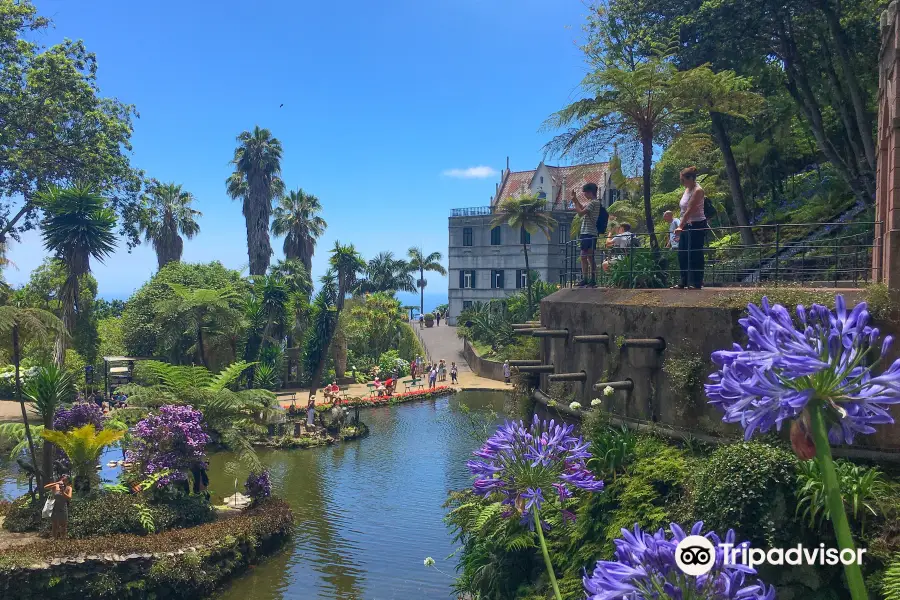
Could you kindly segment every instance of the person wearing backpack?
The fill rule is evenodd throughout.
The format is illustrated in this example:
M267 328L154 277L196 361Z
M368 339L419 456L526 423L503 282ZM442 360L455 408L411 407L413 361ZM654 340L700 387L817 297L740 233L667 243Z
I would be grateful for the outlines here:
M693 289L698 290L702 288L704 275L704 246L708 224L706 212L707 208L713 208L706 198L703 188L698 185L696 180L698 169L692 166L681 171L680 176L681 183L686 187L680 202L681 214L681 223L675 230L675 234L679 235L678 252L681 283L672 289Z
M572 190L572 200L576 213L582 217L580 232L580 239L582 279L578 287L591 287L596 285L596 265L595 254L597 237L601 233L605 233L609 216L598 196L598 186L594 183L586 183L581 189L587 201L583 204L579 201L575 189Z

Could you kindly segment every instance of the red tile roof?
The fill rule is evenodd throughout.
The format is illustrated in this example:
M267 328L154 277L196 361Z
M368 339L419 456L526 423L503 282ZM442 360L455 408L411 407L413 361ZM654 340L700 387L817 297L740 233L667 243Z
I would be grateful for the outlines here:
M602 189L609 166L608 162L561 167L547 166L554 178L553 185L558 187L565 179L565 187L568 191L573 188L579 189L586 183L590 182L595 183ZM510 172L505 173L499 189L492 201L492 207L507 199L526 193L537 169L528 171ZM559 188L553 202L553 209L568 209L569 193Z

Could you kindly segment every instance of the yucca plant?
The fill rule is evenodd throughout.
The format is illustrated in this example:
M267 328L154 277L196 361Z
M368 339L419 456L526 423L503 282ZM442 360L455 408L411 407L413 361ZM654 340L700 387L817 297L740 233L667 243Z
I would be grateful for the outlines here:
M44 429L41 434L45 439L59 447L67 455L74 474L74 487L76 491L86 493L90 491L92 479L96 477L96 465L104 448L114 443L125 435L125 431L105 429L98 432L92 424L64 432Z
M278 384L278 374L275 367L269 364L260 364L256 366L254 374L254 387L269 390L273 390L277 388Z
M24 394L41 418L45 430L52 430L56 410L64 403L72 400L74 392L74 381L71 374L64 369L52 364L48 364L39 368L36 374L29 380L24 389ZM53 460L54 456L52 443L44 443L42 452L41 471L45 480L49 480L52 476Z

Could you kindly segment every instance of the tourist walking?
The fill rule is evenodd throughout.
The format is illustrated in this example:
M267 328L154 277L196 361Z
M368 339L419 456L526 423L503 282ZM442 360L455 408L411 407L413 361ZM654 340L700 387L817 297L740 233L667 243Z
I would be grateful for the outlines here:
M455 362L452 362L450 368L451 384L458 384L458 368Z
M441 315L440 311L435 311L436 326L439 326L440 324Z
M505 383L508 384L510 383L510 377L511 377L509 361L507 360L506 360L503 365L503 372Z
M666 247L673 250L677 249L680 237L676 230L681 226L681 220L675 217L672 211L666 211L663 215L663 220L669 224L669 234L667 238Z
M418 355L410 364L410 368L411 378L415 380L418 367Z
M433 365L429 373L429 387L433 389L436 385L437 373L437 369Z
M51 519L51 537L54 539L63 539L67 537L68 512L69 502L71 500L73 491L67 475L62 475L58 481L52 482L45 485L44 489L50 490L51 496L53 502L50 519Z
M605 219L608 220L608 216L598 197L598 186L594 183L587 183L581 188L586 200L584 204L582 204L573 188L571 197L576 213L581 216L582 220L580 231L580 239L582 279L578 286L582 287L596 286L596 262L595 257L596 241L599 234L597 221L601 215L605 215ZM601 223L604 233L606 229L605 223Z
M698 290L702 288L704 275L704 244L708 224L704 210L705 192L696 182L697 174L697 168L692 166L681 171L680 178L685 190L680 201L681 215L680 225L675 229L675 233L680 236L678 244L678 253L680 273L680 284L672 287L679 289L693 289Z
M446 365L444 359L440 359L439 363L438 372L439 381L443 383L446 379Z

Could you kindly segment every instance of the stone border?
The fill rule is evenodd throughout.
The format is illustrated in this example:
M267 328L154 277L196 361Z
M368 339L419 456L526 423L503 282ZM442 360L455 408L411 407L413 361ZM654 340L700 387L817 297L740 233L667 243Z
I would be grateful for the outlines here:
M487 359L480 357L474 349L469 340L464 338L463 355L471 370L477 375L484 378L499 381L504 381L503 372L503 363Z

